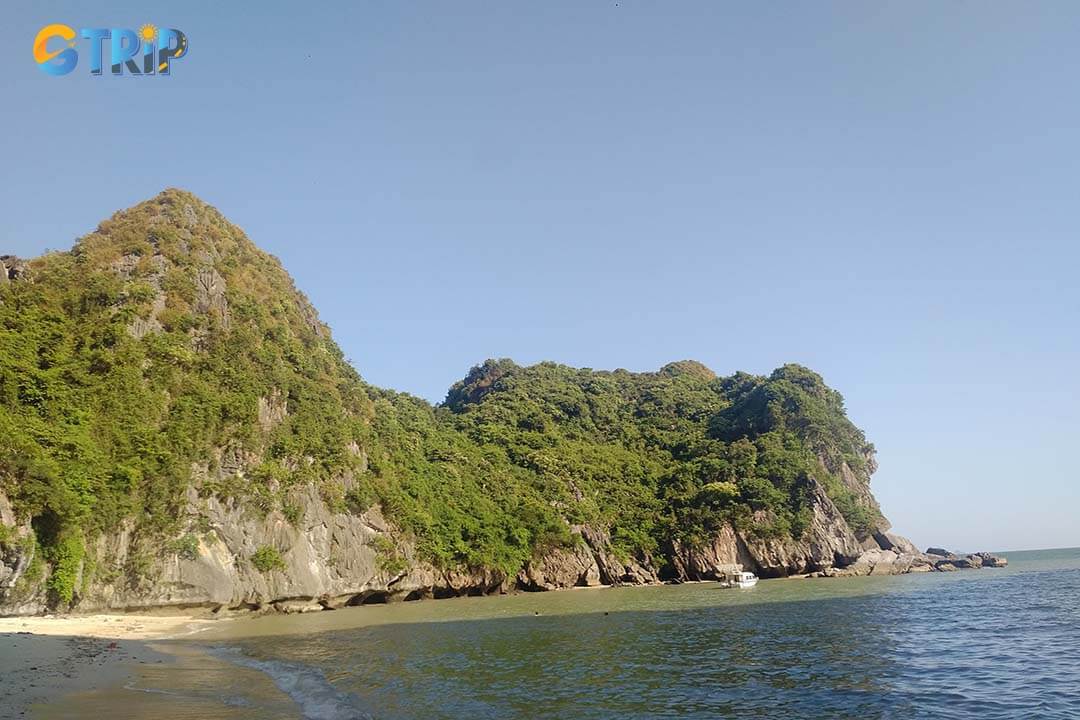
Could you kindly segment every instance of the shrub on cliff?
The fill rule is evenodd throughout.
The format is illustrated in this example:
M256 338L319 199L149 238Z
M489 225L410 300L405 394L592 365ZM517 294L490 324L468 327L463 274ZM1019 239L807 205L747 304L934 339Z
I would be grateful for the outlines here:
M261 572L268 572L276 570L281 570L285 568L285 563L279 551L275 548L268 546L262 546L257 549L250 558L252 565Z

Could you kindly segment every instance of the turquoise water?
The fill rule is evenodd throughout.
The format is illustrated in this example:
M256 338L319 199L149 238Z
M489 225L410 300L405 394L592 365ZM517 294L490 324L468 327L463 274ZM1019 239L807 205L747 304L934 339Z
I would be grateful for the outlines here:
M256 692L251 682L231 682L220 717L411 718L947 718L1080 718L1080 549L1008 553L1010 568L879 578L762 581L752 590L723 590L712 584L596 590L371 606L309 616L273 617L223 625L204 637L220 677L222 666L270 680L279 690L275 696ZM204 686L199 717L211 717Z

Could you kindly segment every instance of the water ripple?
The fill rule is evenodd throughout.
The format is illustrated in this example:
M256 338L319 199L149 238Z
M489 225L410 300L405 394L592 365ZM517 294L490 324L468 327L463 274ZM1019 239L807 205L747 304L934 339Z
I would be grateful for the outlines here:
M390 624L287 637L267 637L242 643L247 656L315 668L340 692L359 698L381 718L717 718L929 718L990 720L1019 717L1080 718L1080 562L1061 569L1025 572L972 571L966 579L914 578L876 586L880 591L829 596L829 581L759 585L761 595L733 595L739 592L672 587L648 596L653 606L600 612ZM604 602L636 597L612 592Z

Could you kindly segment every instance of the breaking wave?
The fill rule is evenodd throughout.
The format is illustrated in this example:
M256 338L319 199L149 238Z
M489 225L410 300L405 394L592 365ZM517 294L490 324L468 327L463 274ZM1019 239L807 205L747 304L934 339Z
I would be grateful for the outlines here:
M299 708L305 720L369 720L374 717L362 704L359 698L353 694L337 690L319 669L303 664L253 658L245 654L238 648L217 648L210 651L214 656L239 666L257 670L268 676L280 690L290 697Z

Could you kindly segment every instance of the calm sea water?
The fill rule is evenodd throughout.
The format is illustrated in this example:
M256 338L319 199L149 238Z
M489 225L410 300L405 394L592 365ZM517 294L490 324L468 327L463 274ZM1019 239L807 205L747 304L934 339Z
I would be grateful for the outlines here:
M138 681L146 707L172 717L445 718L957 718L1080 718L1080 549L1008 553L1010 568L883 578L762 581L752 590L723 590L712 584L592 590L372 606L310 616L274 617L223 625L199 640L212 649L208 660L181 662L182 671L161 667ZM143 717L129 702L130 717Z

